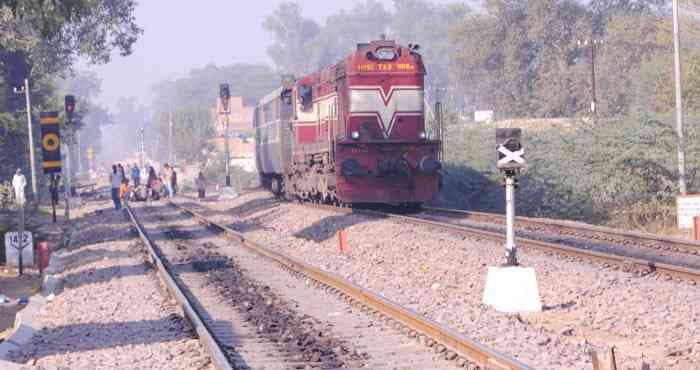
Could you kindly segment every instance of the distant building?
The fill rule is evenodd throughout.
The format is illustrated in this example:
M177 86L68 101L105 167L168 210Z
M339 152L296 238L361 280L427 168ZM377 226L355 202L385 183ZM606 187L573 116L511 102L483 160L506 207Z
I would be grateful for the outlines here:
M253 139L242 139L237 137L229 139L229 147L231 160L231 164L240 167L249 172L256 172L255 153L255 145ZM219 138L208 141L214 145L215 151L221 155L225 155L225 142L224 138Z
M474 112L474 122L479 123L489 123L493 122L494 118L494 114L493 110L482 110L480 111L478 110Z
M239 96L234 96L230 98L230 114L228 115L230 136L233 137L241 135L252 137L254 131L253 126L253 119L254 107L245 106L243 103L243 98ZM224 136L225 132L225 116L218 113L218 106L212 109L215 118L215 129L218 136Z

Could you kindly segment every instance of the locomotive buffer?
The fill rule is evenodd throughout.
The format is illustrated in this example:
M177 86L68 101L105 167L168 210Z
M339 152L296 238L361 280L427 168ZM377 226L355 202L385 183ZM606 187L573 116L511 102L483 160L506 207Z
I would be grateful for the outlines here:
M518 264L514 230L515 208L515 189L517 185L517 176L522 168L526 168L526 162L524 158L524 150L521 144L521 130L518 128L496 129L497 149L497 168L503 173L506 192L506 250L504 264L499 267L489 266L487 280L482 303L489 305L502 312L541 312L541 307L535 269L523 267Z

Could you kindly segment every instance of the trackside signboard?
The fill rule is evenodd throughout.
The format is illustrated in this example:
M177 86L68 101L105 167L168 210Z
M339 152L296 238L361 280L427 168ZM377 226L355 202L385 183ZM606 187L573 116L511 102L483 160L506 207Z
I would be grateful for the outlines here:
M693 217L700 216L700 194L691 194L693 195L677 196L676 200L677 204L677 221L679 229L693 229Z

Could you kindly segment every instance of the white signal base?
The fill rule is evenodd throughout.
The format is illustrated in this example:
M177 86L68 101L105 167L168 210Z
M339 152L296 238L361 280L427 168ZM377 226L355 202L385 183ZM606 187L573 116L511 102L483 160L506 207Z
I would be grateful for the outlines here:
M224 186L220 188L220 192L219 199L234 199L238 197L238 194L233 187L230 187Z
M491 306L498 311L506 313L514 313L541 312L542 308L536 276L535 268L529 268L516 266L502 267L496 267L490 266L488 270L486 283L482 301L485 304Z

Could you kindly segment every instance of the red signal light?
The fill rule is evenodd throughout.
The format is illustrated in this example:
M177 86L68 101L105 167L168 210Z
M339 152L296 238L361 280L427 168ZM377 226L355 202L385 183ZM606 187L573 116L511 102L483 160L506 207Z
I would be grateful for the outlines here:
M76 105L75 97L72 95L66 95L65 98L65 111L68 113L74 113L75 111L75 103Z

